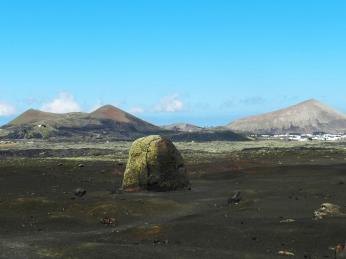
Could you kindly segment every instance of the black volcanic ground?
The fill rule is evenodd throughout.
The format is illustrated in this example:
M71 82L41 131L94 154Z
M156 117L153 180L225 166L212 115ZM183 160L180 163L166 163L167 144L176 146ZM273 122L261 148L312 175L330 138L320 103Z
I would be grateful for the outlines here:
M117 188L121 184L124 162L109 159L89 160L50 158L36 158L28 159L3 157L0 161L0 258L261 258L265 259L280 258L277 251L284 250L293 252L296 258L334 258L331 248L346 239L346 222L344 217L328 218L317 221L313 219L313 212L324 202L330 202L345 206L346 163L342 149L316 148L310 150L305 148L275 149L251 149L210 159L203 159L191 152L186 157L193 190L164 193L116 193ZM241 192L241 202L237 205L227 203L236 190ZM73 192L79 186L88 191L84 197L77 197ZM114 217L114 225L101 224L100 219ZM296 219L294 223L279 223L284 219Z

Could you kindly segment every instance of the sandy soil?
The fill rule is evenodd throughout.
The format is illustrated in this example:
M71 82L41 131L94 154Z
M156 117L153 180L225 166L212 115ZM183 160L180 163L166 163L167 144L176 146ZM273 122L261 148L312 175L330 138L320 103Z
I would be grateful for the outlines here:
M344 216L330 217L320 220L313 220L313 213L323 202L337 203L344 211L346 203L346 163L343 155L336 153L326 154L319 152L309 154L308 159L302 160L299 152L282 155L256 156L249 152L247 158L223 157L202 163L187 161L193 190L164 193L117 193L125 166L122 162L96 160L50 159L38 158L24 159L20 158L0 159L0 258L261 258L265 259L286 257L278 255L278 251L288 251L296 254L290 258L334 258L334 253L331 248L346 241L346 220ZM229 199L236 191L240 191L241 197L239 204L229 204ZM74 194L74 190L79 187L88 191L80 198ZM295 219L294 223L279 223L287 219ZM109 220L114 224L102 224Z

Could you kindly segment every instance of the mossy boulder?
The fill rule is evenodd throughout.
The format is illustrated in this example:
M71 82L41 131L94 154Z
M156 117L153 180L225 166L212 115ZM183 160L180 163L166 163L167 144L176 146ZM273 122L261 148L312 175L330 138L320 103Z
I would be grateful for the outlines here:
M187 177L183 159L180 153L169 139L157 135L153 135L142 138L136 140L131 147L122 185L123 191L149 190L150 191L170 191L185 188L189 186L189 182Z

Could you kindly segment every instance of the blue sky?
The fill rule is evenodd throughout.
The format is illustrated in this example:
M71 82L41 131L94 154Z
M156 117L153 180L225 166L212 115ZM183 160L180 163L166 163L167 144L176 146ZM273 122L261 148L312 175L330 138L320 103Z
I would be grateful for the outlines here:
M0 124L5 123L30 107L56 112L77 111L89 111L103 104L112 104L156 124L162 124L185 121L205 126L225 124L240 117L273 110L312 98L317 99L346 113L346 1L292 0L237 0L229 1L213 0L205 1L201 0L83 1L32 1L1 0L0 5Z

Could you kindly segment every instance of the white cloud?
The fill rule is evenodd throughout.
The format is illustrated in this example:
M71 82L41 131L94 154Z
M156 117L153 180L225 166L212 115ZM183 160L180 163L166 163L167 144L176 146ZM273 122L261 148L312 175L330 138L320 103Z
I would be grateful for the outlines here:
M144 113L144 109L140 107L132 107L134 108L130 108L128 112L134 114L139 114Z
M179 99L178 95L170 95L172 96L167 96L162 98L155 108L155 111L160 112L176 112L180 111L184 108L184 104L182 100Z
M81 109L79 105L71 94L64 92L62 92L54 99L50 102L43 105L41 108L43 111L55 113L61 113L76 112L81 111Z
M0 102L0 116L7 116L14 115L16 111L15 107L9 104L2 102Z

